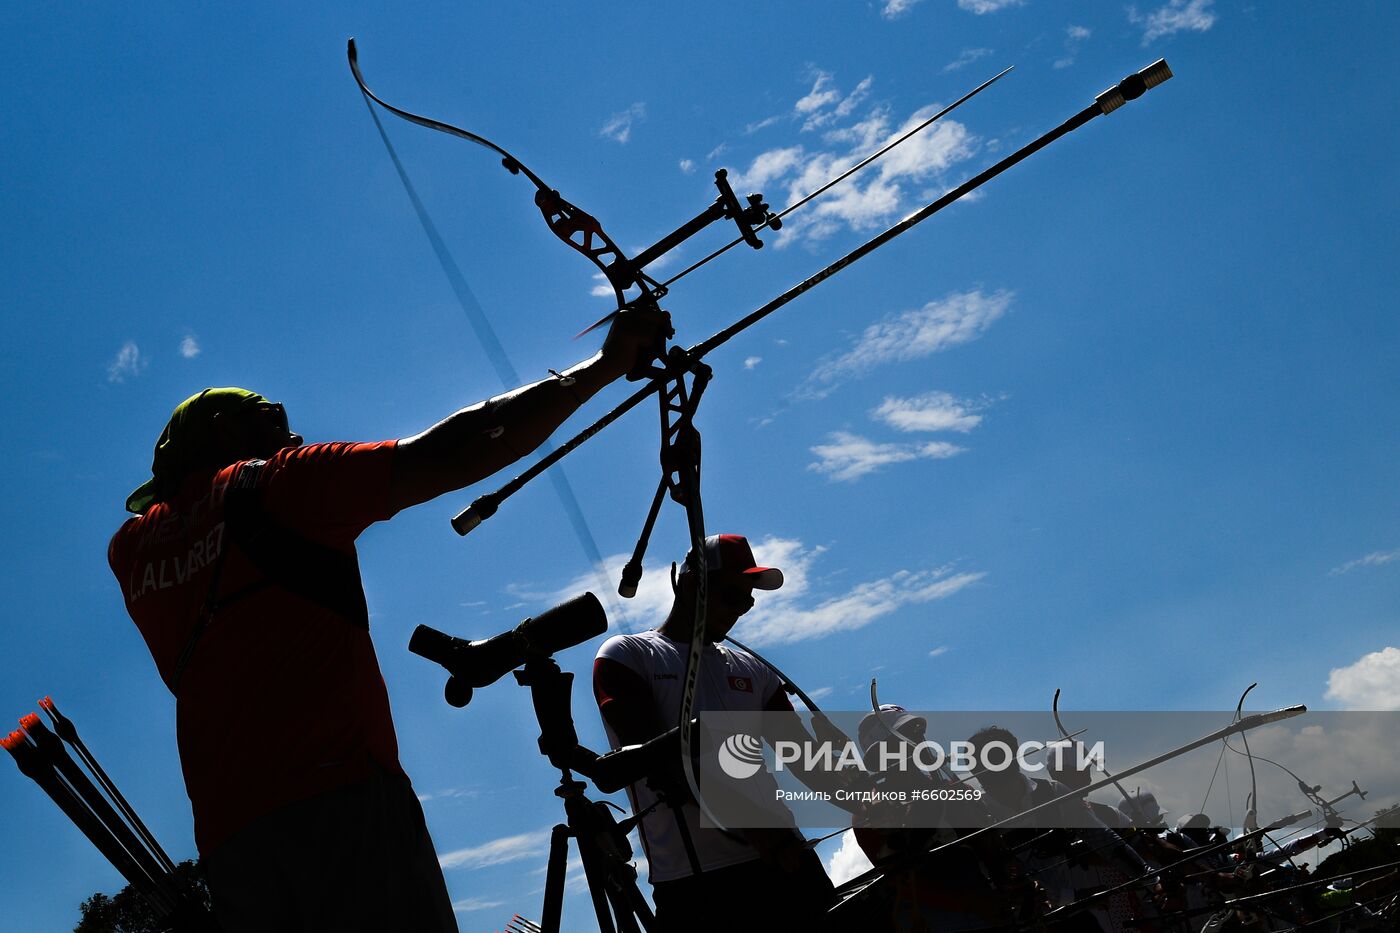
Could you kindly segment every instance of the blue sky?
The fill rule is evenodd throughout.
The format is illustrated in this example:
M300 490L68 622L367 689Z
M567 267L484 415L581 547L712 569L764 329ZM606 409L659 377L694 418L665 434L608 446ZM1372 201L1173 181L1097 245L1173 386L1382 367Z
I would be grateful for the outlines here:
M2 707L18 718L52 692L174 855L194 853L173 738L173 707L106 571L105 548L171 406L205 385L247 385L281 401L308 440L402 437L502 388L429 246L344 63L344 39L356 35L369 84L393 103L464 125L506 146L632 250L650 243L710 203L717 167L780 206L1008 64L1017 70L943 123L802 212L761 253L737 250L678 284L666 304L690 345L1081 108L1121 76L1166 56L1177 77L1132 106L1089 125L781 311L710 357L717 374L701 410L709 528L749 535L790 580L738 629L831 708L860 708L872 674L886 698L916 708L1042 709L1062 686L1067 709L1222 709L1257 679L1251 705L1400 706L1397 366L1397 130L1387 62L1398 16L1389 4L1118 3L892 0L884 3L463 6L154 5L4 10L6 102L0 300L8 332L4 562L9 569ZM406 766L422 796L464 930L495 930L514 910L537 915L547 828L561 818L525 694L506 679L459 712L442 703L439 672L404 649L415 624L486 637L594 583L552 487L535 484L464 541L446 520L491 484L420 507L362 537L363 573ZM529 186L482 149L396 121L386 127L442 237L520 374L533 379L593 352L570 336L609 309L588 267L540 224ZM4 766L6 929L70 929L82 897L118 886L117 876L25 779ZM570 479L604 556L630 552L656 480L655 413L633 413L566 461ZM654 537L643 594L612 618L623 629L659 622L666 564L685 550L682 516L668 509ZM575 707L585 743L604 742L582 684ZM673 258L672 271L728 237L716 229ZM627 392L615 387L570 424L577 429ZM596 643L560 656L582 676ZM570 929L590 929L584 901L570 899Z

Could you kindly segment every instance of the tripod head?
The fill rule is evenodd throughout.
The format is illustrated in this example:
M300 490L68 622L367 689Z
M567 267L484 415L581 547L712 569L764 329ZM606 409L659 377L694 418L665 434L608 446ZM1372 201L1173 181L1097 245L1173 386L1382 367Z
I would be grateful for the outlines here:
M534 708L541 732L538 743L541 753L560 769L576 771L590 779L602 793L614 793L633 783L644 780L675 761L679 754L679 727L674 727L643 744L627 746L600 755L579 744L571 713L572 673L562 671L552 658L537 658L526 661L523 669L513 672L517 683L530 688Z

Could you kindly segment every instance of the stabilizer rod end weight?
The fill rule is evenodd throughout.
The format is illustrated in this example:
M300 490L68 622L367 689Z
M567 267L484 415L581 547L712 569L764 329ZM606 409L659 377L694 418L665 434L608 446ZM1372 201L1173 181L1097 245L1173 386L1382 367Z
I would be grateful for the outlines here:
M1119 108L1128 101L1138 98L1148 90L1161 84L1174 76L1165 59L1159 59L1138 72L1125 78L1117 85L1102 92L1095 99L1102 113L1106 115Z
M634 559L630 561L625 565L621 575L618 592L621 597L630 599L636 596L643 569L640 562Z
M500 502L500 495L492 493L484 495L476 499L469 507L458 514L451 521L452 527L459 535L464 536L495 514Z

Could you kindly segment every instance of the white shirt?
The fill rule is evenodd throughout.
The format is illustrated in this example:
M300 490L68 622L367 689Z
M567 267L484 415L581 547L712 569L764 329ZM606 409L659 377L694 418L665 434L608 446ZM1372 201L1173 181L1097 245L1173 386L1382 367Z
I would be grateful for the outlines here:
M695 713L707 711L758 712L764 710L775 693L782 689L781 680L752 655L735 648L709 644L704 648L693 706ZM638 675L650 687L653 708L663 724L678 723L689 644L670 639L656 630L610 637L600 648L597 657L619 663ZM648 858L650 882L654 884L692 875L692 870L672 808L663 804L644 817L640 826L642 842ZM757 849L717 829L701 827L699 808L689 800L679 809L688 826L702 872L759 858ZM656 802L657 796L642 782L628 787L634 813L643 811ZM605 729L613 749L621 746L618 738L605 719ZM765 770L753 778L772 780Z

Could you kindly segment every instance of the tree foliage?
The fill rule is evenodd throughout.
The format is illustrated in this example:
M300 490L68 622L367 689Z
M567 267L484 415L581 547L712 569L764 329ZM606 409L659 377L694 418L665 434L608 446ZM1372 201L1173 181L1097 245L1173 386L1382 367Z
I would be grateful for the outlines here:
M145 896L129 884L114 896L96 893L81 903L81 917L73 933L165 933L173 929L169 919L162 920ZM188 910L197 916L203 911L207 914L210 904L208 889L201 869L196 860L188 860L177 864L174 876L180 891L186 898Z

